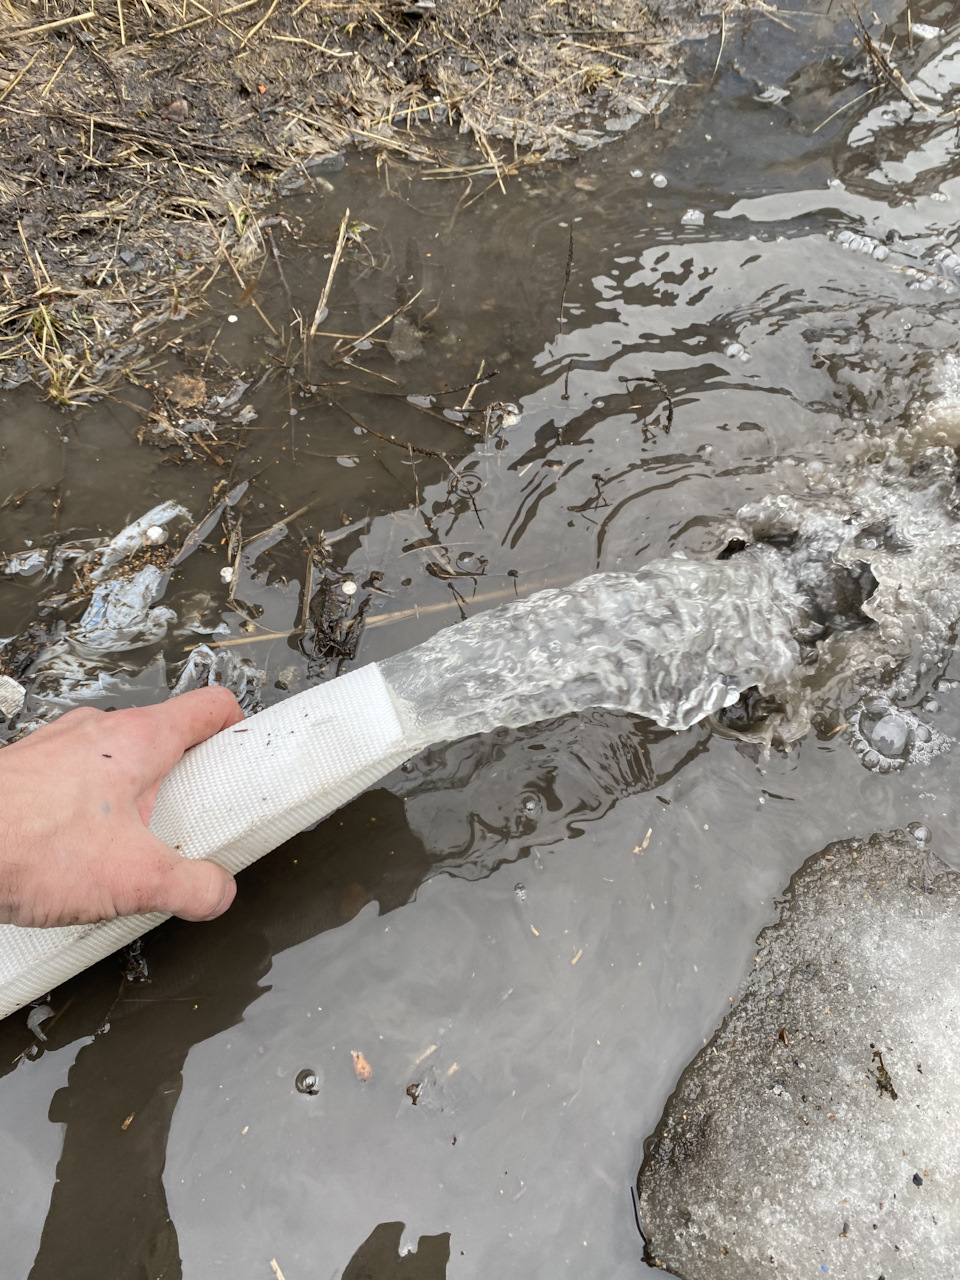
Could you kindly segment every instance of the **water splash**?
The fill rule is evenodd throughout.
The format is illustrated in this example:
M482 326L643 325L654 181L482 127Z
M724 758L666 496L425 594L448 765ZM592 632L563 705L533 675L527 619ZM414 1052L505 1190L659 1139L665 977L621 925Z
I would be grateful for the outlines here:
M699 562L679 557L653 563L636 574L596 574L564 590L547 591L451 627L412 651L384 662L381 667L416 738L457 738L598 707L630 711L676 731L733 707L749 692L770 723L766 739L794 740L819 721L837 726L846 705L854 744L866 767L886 771L933 758L949 741L908 709L928 695L941 673L960 618L960 526L954 434L960 438L960 398L956 394L957 371L947 364L942 395L915 423L883 448L864 435L841 465L830 469L820 463L781 468L793 488L741 509L716 560ZM884 705L860 701L870 690L885 692ZM779 710L769 716L770 698Z
M683 729L733 703L751 686L772 686L786 681L800 660L795 632L804 620L803 601L774 548L757 544L731 560L700 563L680 558L658 562L634 574L597 574L562 590L549 590L451 627L414 649L381 663L381 670L418 737L451 738L524 724L598 706L634 712L671 729Z

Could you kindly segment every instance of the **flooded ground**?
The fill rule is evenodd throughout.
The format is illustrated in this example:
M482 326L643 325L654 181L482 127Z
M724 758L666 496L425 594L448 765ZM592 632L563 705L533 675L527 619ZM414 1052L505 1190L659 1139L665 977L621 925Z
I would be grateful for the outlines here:
M796 14L727 30L716 77L717 43L692 50L691 80L656 131L630 133L571 167L524 174L472 204L461 184L420 181L409 166L354 157L321 188L285 200L277 236L284 277L268 261L252 304L221 277L210 287L214 311L160 337L149 386L66 417L19 393L2 402L2 548L12 554L29 539L105 537L161 499L176 498L199 520L224 482L252 481L229 517L247 539L286 520L287 535L236 562L230 598L227 526L185 562L163 599L179 616L163 645L119 655L101 706L161 697L196 643L209 637L266 672L265 703L335 671L340 655L328 646L332 600L367 610L356 663L392 655L482 606L603 569L627 570L675 551L710 552L741 504L778 490L797 463L836 465L868 437L884 449L914 409L938 393L959 317L950 257L960 190L955 123L870 90L846 22ZM791 872L827 841L924 821L940 854L953 862L959 753L886 775L864 769L844 730L766 755L702 726L677 735L607 710L437 748L242 875L236 907L210 926L172 922L144 940L149 982L128 982L116 957L55 993L42 1046L17 1015L0 1026L0 1178L8 1275L94 1277L432 1280L520 1273L624 1279L645 1269L630 1196L644 1143L682 1069L724 1014ZM921 67L951 109L953 32L911 42L907 14L888 9L905 77L916 87ZM52 585L20 576L0 581L4 636L32 624ZM346 208L351 233L319 332L306 352L288 324L292 305L309 328ZM960 734L960 695L946 681L928 718L943 734ZM409 326L388 324L359 349L329 334L363 335L404 304ZM229 413L188 403L235 390L245 383ZM942 26L946 5L911 17Z

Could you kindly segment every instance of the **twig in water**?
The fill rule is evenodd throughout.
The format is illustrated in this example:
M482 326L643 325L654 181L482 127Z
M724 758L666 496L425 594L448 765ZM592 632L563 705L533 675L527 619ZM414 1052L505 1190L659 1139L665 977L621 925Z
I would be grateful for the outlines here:
M345 242L350 213L347 207L341 221L336 245L332 258L327 278L319 299L309 333L310 338L314 337L323 317L332 286L334 277L342 255Z
M265 233L268 242L276 265L281 282L284 288L289 306L293 308L291 291L285 275L275 240L272 233L269 219L265 219L260 225L261 230Z
M443 461L452 473L456 475L455 469L448 458L444 453L415 445L406 441L402 441L382 434L360 421L344 406L334 400L330 402L349 418L353 423L378 439L399 448L428 457L433 457Z
M667 413L666 422L663 429L665 434L669 433L674 421L674 410L673 401L668 389L660 379L654 376L643 377L639 376L621 376L618 380L623 384L642 383L655 386L659 389L667 404ZM639 410L640 406L630 405L631 410Z
M835 118L850 107L854 105L878 91L880 86L874 85L864 93L859 95L850 101L844 104L832 113L813 129L812 133L814 134L831 122Z
M389 315L369 329L363 334L355 338L350 339L350 345L347 350L338 356L336 362L341 362L353 356L361 344L376 333L393 319L407 309L424 293L422 287L416 294ZM339 340L334 348L341 346Z
M726 20L726 9L722 9L720 16L721 23L720 30L720 43L714 69L713 70L713 76L715 77L719 68L721 58L725 43Z
M470 387L468 392L461 407L461 411L467 411L470 407L470 403L477 388L481 383L483 376L485 365L485 359L482 359L475 379Z
M558 341L564 335L564 312L566 293L570 282L574 259L574 241L572 222L569 231L569 240L564 281L560 303ZM569 401L569 362L565 371L564 390L561 398Z

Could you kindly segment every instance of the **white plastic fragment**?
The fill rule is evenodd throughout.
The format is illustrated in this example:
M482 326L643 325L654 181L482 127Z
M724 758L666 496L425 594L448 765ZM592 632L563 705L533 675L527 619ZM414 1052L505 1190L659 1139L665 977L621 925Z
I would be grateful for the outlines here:
M0 711L8 720L13 718L22 708L26 694L25 688L12 678L5 675L0 675Z
M181 504L171 501L155 506L122 530L102 548L98 554L99 564L90 576L92 582L100 582L108 576L110 571L141 548L147 542L150 531L168 524L179 517L189 520L191 515Z
M163 606L151 607L160 592L163 573L156 565L147 564L133 577L125 580L119 578L100 583L95 589L89 605L77 625L70 633L70 638L77 651L85 657L113 651L140 647L157 642L165 636L168 625L176 620L175 611Z
M40 1041L46 1041L47 1037L41 1029L42 1024L53 1016L53 1010L49 1004L42 1004L32 1009L27 1018L27 1029Z

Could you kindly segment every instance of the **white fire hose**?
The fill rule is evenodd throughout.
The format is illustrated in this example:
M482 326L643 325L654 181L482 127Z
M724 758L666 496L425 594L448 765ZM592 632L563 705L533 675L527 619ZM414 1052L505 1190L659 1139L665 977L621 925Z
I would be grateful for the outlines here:
M149 826L152 832L186 857L209 859L235 874L312 823L346 804L426 744L408 741L389 690L375 664L290 698L192 748L173 769L161 787ZM162 912L82 925L42 929L0 925L0 1018L7 1015L134 940L169 917Z

